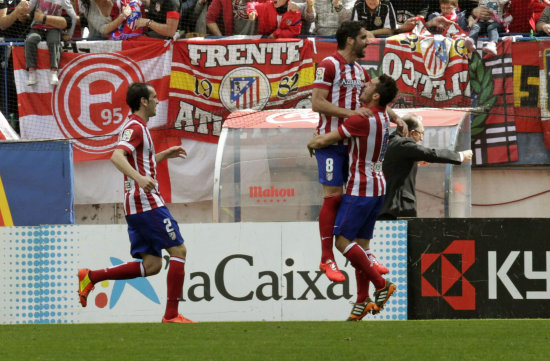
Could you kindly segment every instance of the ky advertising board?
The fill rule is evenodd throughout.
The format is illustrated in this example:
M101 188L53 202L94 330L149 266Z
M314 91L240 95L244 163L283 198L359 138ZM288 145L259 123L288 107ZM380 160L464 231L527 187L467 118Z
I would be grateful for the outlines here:
M318 269L320 250L317 222L279 223L249 223L180 225L187 249L186 275L178 310L187 317L197 321L346 320L356 297L354 268L335 250L337 261L348 277L344 283L331 283ZM31 323L64 323L161 322L166 300L166 276L168 269L168 255L164 254L162 271L157 275L145 278L98 282L89 297L86 309L80 306L77 294L77 270L81 268L102 269L130 261L128 236L125 225L96 225L88 226L0 227L0 281L4 288L0 296L0 324ZM398 290L381 313L365 319L386 320L405 320L407 311L406 244L406 223L402 221L377 223L372 251L390 268L389 279L398 286Z
M548 302L550 298L550 244L546 231L550 225L550 219L416 219L408 221L408 264L409 300L409 319L466 318L545 318L550 317Z

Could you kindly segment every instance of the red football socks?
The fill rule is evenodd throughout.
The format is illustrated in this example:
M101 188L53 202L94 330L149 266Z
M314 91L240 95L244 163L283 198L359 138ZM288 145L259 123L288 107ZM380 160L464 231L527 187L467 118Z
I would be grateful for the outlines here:
M333 247L333 236L334 224L338 209L342 199L342 195L335 196L325 197L319 214L319 225L321 240L322 251L321 262L324 263L328 260L334 260Z
M356 303L362 303L366 301L366 300L369 296L369 286L370 280L366 277L365 272L362 271L356 268L355 272L357 287L357 298Z
M381 277L381 276L373 265L370 261L362 248L358 244L354 243L345 251L344 255L351 263L353 267L360 270L364 273L363 277L365 277L371 281L374 285L377 290L385 287L385 279Z
M185 259L177 257L171 256L170 261L169 268L167 278L167 300L166 309L165 313L164 318L168 320L177 317L178 313L178 305L179 301L178 299L182 292L184 280L185 272Z
M105 280L114 280L131 279L143 276L141 275L141 262L128 262L123 264L103 269L91 271L90 270L89 277L92 283L96 283Z

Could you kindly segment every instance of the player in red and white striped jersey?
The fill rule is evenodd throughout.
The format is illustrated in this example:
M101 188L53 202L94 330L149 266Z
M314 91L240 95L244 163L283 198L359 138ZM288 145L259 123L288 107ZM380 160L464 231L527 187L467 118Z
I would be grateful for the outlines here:
M124 206L125 214L129 215L143 212L164 206L165 204L156 186L156 162L153 142L149 131L144 120L135 114L131 114L123 126L116 149L122 150L130 166L136 170L141 175L148 176L154 180L155 185L148 191L140 187L137 181L124 174Z
M378 313L396 288L394 284L382 278L377 267L373 267L373 263L365 252L373 235L374 226L379 212L383 204L386 187L385 179L382 170L382 163L389 136L389 116L386 109L387 104L393 100L397 93L397 83L389 76L383 75L368 82L361 92L360 99L370 108L372 115L368 117L354 115L346 119L337 129L325 134L315 136L308 144L308 149L312 153L349 138L348 153L349 160L348 171L349 177L336 218L333 232L336 237L336 248L349 260L356 270L358 296L348 320L353 321L361 320L368 312ZM370 298L368 291L370 281L375 285L374 303Z
M313 110L320 113L320 121L317 128L319 134L325 134L337 129L346 118L355 115L368 116L373 113L361 104L360 96L362 88L369 80L369 76L366 70L355 60L365 57L365 48L369 43L367 32L361 23L356 21L346 21L341 24L336 33L338 48L337 52L324 59L317 67L312 98L312 106ZM319 217L319 225L322 249L320 268L330 280L337 282L345 281L345 277L338 268L333 253L333 228L338 208L342 199L343 186L347 178L347 143L344 139L335 145L322 149L315 153L318 165L319 181L323 187L324 198ZM391 118L401 127L406 126L389 108ZM387 268L381 266L368 248L366 251L378 267L388 272Z
M125 197L124 206L130 239L132 256L144 260L140 262L130 262L108 268L98 270L80 269L78 273L80 303L86 308L88 295L93 289L95 283L105 280L116 280L150 276L159 273L162 267L162 250L165 249L170 255L170 264L167 276L167 304L162 323L195 323L178 313L178 298L182 291L185 272L186 248L177 223L170 214L157 188L156 173L156 164L168 158L186 158L186 151L180 146L175 146L155 154L154 145L147 124L150 117L155 116L158 102L156 91L149 83L134 83L129 86L126 99L132 113L124 124L111 160L124 175Z

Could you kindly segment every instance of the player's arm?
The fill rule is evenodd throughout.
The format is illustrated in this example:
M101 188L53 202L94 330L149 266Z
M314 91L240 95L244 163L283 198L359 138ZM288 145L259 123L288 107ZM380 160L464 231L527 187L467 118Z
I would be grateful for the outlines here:
M408 127L406 123L395 113L391 107L387 106L386 110L390 118L390 122L391 122L397 125L400 130L402 135L404 135L408 134Z
M131 166L127 159L128 151L118 148L114 150L111 159L112 163L116 166L116 168L128 177L132 179L137 182L140 187L144 189L145 192L149 192L156 188L157 184L155 180L151 177L141 175L136 169Z
M342 137L338 130L331 131L333 132L320 135L317 135L309 141L307 146L311 156L314 154L314 150L324 148L336 143L342 139Z
M314 88L312 94L312 110L316 112L324 114L328 116L333 116L341 118L345 118L354 115L358 114L362 115L361 110L365 110L367 108L361 108L354 111L346 108L342 108L335 105L328 100L329 90L324 89L320 88ZM369 114L372 115L372 112Z
M157 163L159 163L166 159L171 158L176 158L178 157L184 159L186 158L187 154L185 150L182 146L174 146L172 147L167 149L161 152L155 154L155 159Z

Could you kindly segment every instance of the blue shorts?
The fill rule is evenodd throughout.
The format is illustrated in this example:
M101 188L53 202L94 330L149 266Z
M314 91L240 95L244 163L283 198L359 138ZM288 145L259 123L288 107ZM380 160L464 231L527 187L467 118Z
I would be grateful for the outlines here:
M336 217L333 235L341 235L353 242L356 238L366 239L372 239L376 220L384 202L385 196L373 197L368 197L352 196L344 194Z
M150 254L161 258L162 253L161 250L181 245L184 241L180 233L178 224L171 215L167 207L160 207L149 211L126 216L126 220L128 224L128 230L131 246L131 255L135 258L141 258L140 253Z
M348 149L347 145L334 145L321 149L315 150L315 155L317 160L319 177L319 183L329 186L342 186L346 183L348 176Z

